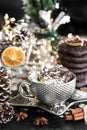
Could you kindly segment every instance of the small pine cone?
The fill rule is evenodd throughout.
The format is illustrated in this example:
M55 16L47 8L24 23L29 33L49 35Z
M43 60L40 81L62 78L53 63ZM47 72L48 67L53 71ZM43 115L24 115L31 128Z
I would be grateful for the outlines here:
M0 106L0 123L6 123L10 121L13 117L14 113L14 111L13 107L8 104L10 103L1 103Z
M0 67L0 101L1 103L7 101L11 93L11 91L9 86L9 82L8 78L7 71L4 67Z
M4 50L5 49L9 46L13 44L9 42L2 42L4 41L0 42L0 58L1 56L1 55Z

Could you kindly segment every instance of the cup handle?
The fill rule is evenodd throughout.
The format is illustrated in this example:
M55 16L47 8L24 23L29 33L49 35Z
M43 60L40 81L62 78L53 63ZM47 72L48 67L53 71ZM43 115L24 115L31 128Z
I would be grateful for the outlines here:
M34 98L35 97L31 91L30 86L31 84L27 82L23 81L25 82L20 82L18 85L18 91L21 96L25 98Z

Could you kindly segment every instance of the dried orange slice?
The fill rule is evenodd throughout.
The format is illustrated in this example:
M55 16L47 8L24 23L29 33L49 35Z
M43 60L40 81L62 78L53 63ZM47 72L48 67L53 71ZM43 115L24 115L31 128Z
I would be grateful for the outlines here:
M6 48L3 52L1 57L2 59L2 63L3 61L4 65L11 67L15 67L21 65L23 62L25 58L25 55L23 51L21 50L23 49L19 49L21 48L14 46L13 46Z
M70 46L81 46L81 42L67 42L66 44Z

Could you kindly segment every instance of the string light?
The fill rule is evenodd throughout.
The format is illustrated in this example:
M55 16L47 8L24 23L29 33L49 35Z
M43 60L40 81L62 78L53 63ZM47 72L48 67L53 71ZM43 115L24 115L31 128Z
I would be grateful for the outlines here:
M1 34L3 38L2 41L4 40L6 42L12 42L13 45L18 46L24 49L27 53L26 52L26 57L29 57L25 59L27 59L27 64L31 65L31 67L36 68L35 65L37 66L41 66L41 67L49 63L52 64L53 64L54 60L54 58L51 54L52 49L51 40L52 39L46 38L39 39L35 36L34 32L30 31L31 25L27 23L26 24L24 20L20 20L20 22L16 22L16 20L13 16L13 18L9 18L8 14L7 13L4 17L4 26L3 24L1 32L3 33L0 33ZM13 24L14 26L12 27L11 25ZM30 50L30 48L31 44L32 46Z

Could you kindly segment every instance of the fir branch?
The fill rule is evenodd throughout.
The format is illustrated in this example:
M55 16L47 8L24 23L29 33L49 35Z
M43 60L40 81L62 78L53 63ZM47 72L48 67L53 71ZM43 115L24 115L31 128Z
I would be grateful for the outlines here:
M25 3L23 8L27 14L29 14L32 19L36 21L39 21L39 11L41 10L45 10L46 11L54 9L56 1L57 0L27 0L26 3L26 5Z

